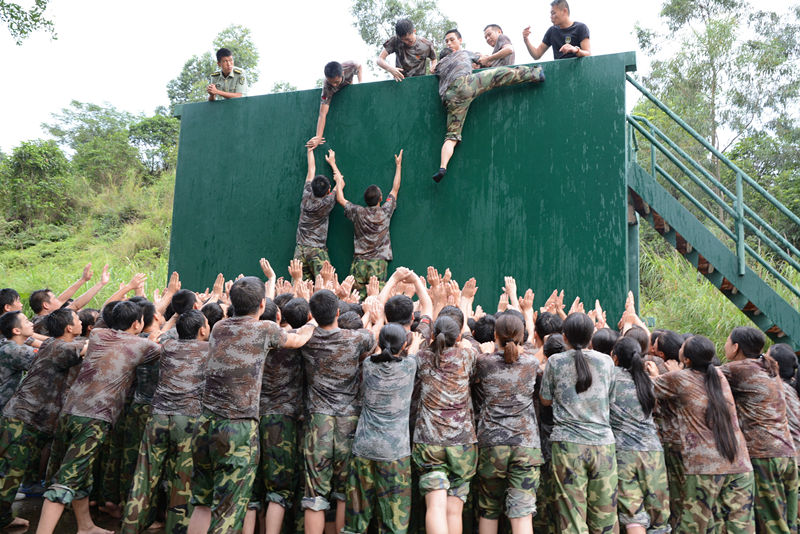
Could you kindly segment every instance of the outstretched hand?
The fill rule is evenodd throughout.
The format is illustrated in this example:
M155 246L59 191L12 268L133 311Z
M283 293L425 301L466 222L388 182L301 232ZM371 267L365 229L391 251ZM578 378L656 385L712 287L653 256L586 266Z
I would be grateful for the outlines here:
M402 162L403 154L403 149L401 149L399 153L394 156L395 160L397 166L401 166Z

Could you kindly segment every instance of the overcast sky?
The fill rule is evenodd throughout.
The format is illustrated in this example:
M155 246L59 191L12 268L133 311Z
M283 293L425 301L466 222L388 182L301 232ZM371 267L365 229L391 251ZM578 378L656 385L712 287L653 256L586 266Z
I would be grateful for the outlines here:
M365 62L373 53L361 40L353 26L349 0L247 1L222 3L196 0L141 0L134 2L99 0L51 0L46 14L54 21L58 39L52 41L46 33L36 33L17 47L5 28L0 28L0 50L7 61L8 76L17 81L15 86L6 86L0 116L0 150L8 154L22 141L46 136L39 125L74 100L95 103L109 103L125 111L151 113L158 105L167 105L166 83L178 75L187 58L210 50L215 34L233 23L249 27L260 55L260 83L250 87L250 95L267 93L276 81L288 81L302 89L314 87L326 61L354 59ZM439 0L440 10L456 21L468 48L480 52L490 52L481 32L486 23L499 23L515 45L518 64L532 61L522 42L521 29L530 24L534 37L540 40L549 26L549 0L489 2L469 0ZM606 54L638 49L632 30L637 22L651 28L657 25L661 1L621 0L570 0L573 19L589 25L593 54ZM649 63L642 54L637 54L638 69L646 71ZM366 78L385 79L383 71ZM542 60L553 59L549 50ZM33 0L16 0L26 6Z

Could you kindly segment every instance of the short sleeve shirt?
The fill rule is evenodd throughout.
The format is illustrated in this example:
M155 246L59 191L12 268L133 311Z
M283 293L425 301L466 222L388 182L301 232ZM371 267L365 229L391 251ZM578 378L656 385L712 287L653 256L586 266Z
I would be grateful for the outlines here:
M321 104L330 104L333 95L352 83L353 79L359 68L360 64L351 61L341 62L343 73L342 80L338 86L334 86L327 81L327 78L324 83L321 94Z
M515 52L512 51L512 53L504 57L495 60L490 63L490 67L514 65L515 63ZM504 34L499 34L496 44L493 49L492 54L499 52L504 47L511 44L510 38Z
M567 42L569 38L569 44L580 48L580 43L585 39L590 37L588 26L580 22L573 22L573 24L567 28L561 28L557 26L551 26L544 35L542 42L553 48L554 59L560 59L578 57L573 53L561 53L560 50Z
M541 398L552 401L554 427L550 438L552 442L562 441L587 445L606 445L615 443L614 435L610 426L610 398L614 392L615 378L613 362L609 356L592 350L582 350L592 376L592 385L581 393L577 393L575 386L577 378L575 362L575 351L569 351L551 356L548 360L544 372L541 390Z
M787 421L783 382L779 375L771 377L762 365L763 359L747 359L728 363L720 367L730 386L736 406L737 414L742 432L746 440L748 451L751 458L775 458L795 456L794 447Z
M20 345L10 340L6 340L0 341L0 411L4 407L16 390L24 372L30 368L36 356L36 351L31 347L27 345Z
M299 349L284 348L270 350L265 360L259 411L260 415L278 414L296 418L302 414L304 404L303 397L303 362L302 355Z
M360 410L357 400L359 388L360 357L373 351L376 344L372 333L366 329L348 330L338 328L330 330L317 327L309 340L301 349L303 357L307 386L307 408L309 413L323 414L337 416L349 416L358 415Z
M82 362L80 354L85 341L80 340L68 342L51 337L43 343L27 374L3 411L5 417L17 419L49 435L54 434L59 414L61 410L70 370Z
M403 73L405 77L421 76L426 74L426 58L433 60L436 58L433 44L428 40L421 37L416 37L415 44L409 47L404 43L395 35L385 42L383 46L388 54L395 54L395 66L403 69Z
M478 354L473 390L475 395L477 434L478 446L483 447L505 445L537 448L541 447L534 405L534 392L539 361L531 355L521 352L517 361L510 364L506 363L502 351L489 354Z
M134 404L150 405L159 380L159 371L160 363L157 359L146 364L143 364L136 368L136 380L133 401ZM148 337L147 333L142 333L139 337Z
M444 100L446 91L457 78L471 74L473 62L476 62L480 56L479 54L462 49L451 53L440 60L437 64L435 72L439 79L439 95Z
M412 355L403 358L399 361L376 363L369 358L362 363L362 407L353 444L353 454L360 457L378 461L394 461L411 455L410 442L409 415L412 391L417 367L416 357Z
M310 180L304 186L301 202L301 211L296 234L297 245L320 248L326 248L328 230L329 216L336 202L335 194L331 192L322 197L314 197Z
M686 474L695 475L732 474L750 472L752 468L743 435L740 429L732 394L727 381L718 369L723 396L726 402L737 441L737 453L732 463L718 452L713 432L707 425L705 419L708 400L705 384L705 375L701 372L689 369L661 374L654 382L654 390L657 400L670 399L675 412L683 462Z
M346 217L352 221L354 226L354 259L379 259L392 261L392 253L390 235L389 231L391 218L396 207L395 198L390 194L382 205L378 206L366 207L347 202L344 209Z
M477 353L474 349L455 346L443 351L439 356L439 366L436 365L436 354L428 349L418 352L418 376L420 383L420 397L414 433L414 442L444 446L477 443L470 383L475 371Z
M247 95L248 87L245 72L241 69L234 67L227 77L224 75L221 70L211 74L211 83L215 85L219 91L234 93L241 93L243 97Z
M784 391L784 395L786 400L787 410L787 419L791 435L793 440L796 453L796 458L800 456L800 397L792 384L783 381Z
M645 416L636 392L636 385L630 372L620 367L615 367L615 378L614 395L610 405L610 422L616 441L616 450L655 451L663 450L653 418L652 414ZM647 378L649 387L651 380Z
M79 373L68 394L64 408L66 414L102 420L113 424L117 421L125 402L126 395L132 384L135 376L135 368L142 364L149 363L161 355L161 346L145 338L112 329L99 329L95 328L90 335L88 349Z
M199 340L167 340L163 346L163 353L160 360L159 380L152 399L152 410L153 414L170 415L201 416L202 412L201 402L205 381L205 373L206 365L209 354L209 342Z
M205 388L202 403L203 407L217 415L229 419L258 419L260 391L265 358L269 350L284 347L287 338L286 333L273 321L261 321L249 316L241 316L226 319L215 324L211 335L207 365Z

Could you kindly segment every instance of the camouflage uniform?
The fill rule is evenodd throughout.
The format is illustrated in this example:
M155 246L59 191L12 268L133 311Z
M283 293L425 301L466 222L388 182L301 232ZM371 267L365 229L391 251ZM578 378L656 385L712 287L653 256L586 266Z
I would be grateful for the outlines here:
M388 261L380 259L354 259L351 265L350 274L355 278L354 288L360 290L362 298L366 295L366 288L372 275L376 277L382 287L387 279L388 273Z
M686 478L685 497L680 522L674 530L675 534L687 534L724 532L728 534L755 534L753 506L753 472L743 473L711 475L688 474Z
M296 246L294 258L301 260L303 267L303 277L313 279L318 275L324 262L329 260L326 241L328 231L329 215L336 203L335 194L330 192L322 197L316 197L313 193L310 180L304 185L300 208L300 215L296 235Z
M344 209L345 216L353 222L354 230L354 257L350 273L356 280L353 288L363 290L369 281L370 276L376 276L379 281L385 281L387 276L387 264L393 259L389 229L391 218L396 208L396 199L390 193L383 204L370 207L364 207L348 202Z
M477 448L475 444L452 445L444 446L415 442L412 451L412 460L420 472L419 483L420 490L423 495L438 490L446 490L448 496L458 497L466 503L470 489L470 482L476 473L477 465Z
M126 415L122 430L123 436L120 463L119 491L123 501L129 495L133 481L133 477L140 454L140 447L145 433L145 429L151 413L151 404L141 404L134 402Z
M358 421L358 416L336 416L312 413L308 421L308 428L304 441L305 479L305 490L302 504L303 508L315 511L329 510L331 500L344 501L353 439Z
M724 364L721 369L728 381L735 400L737 413L753 467L756 526L758 533L797 532L798 474L793 440L789 429L783 383L776 371L774 376L770 376L768 369L771 362L777 368L774 361L762 358L756 359L749 358Z
M426 74L426 59L434 60L436 57L433 43L426 39L417 36L414 44L410 46L406 44L398 37L394 35L385 42L383 46L388 55L395 53L395 63L396 67L401 68L405 77L422 76Z
M19 420L4 417L0 417L0 528L12 522L14 518L11 510L17 491L30 463L39 457L40 450L49 438L46 434Z
M787 382L783 382L784 394L787 406L787 419L794 444L796 454L795 459L800 469L800 399L793 383ZM800 494L799 496L799 510L800 508ZM800 479L797 484L800 486Z
M66 436L69 444L54 481L44 494L44 498L53 502L68 504L73 500L87 497L91 491L93 467L98 451L110 429L110 423L97 419L72 415L67 415L66 428L67 432Z
M345 61L341 63L342 69L342 79L338 86L332 85L326 78L324 82L321 93L321 105L329 105L334 94L335 94L344 88L352 84L353 79L357 73L361 65L352 61Z
M378 533L406 534L409 528L411 504L411 456L392 461L380 461L354 456L351 463L347 489L347 522L341 534L366 534L376 505L379 511L380 523Z
M464 50L458 50L444 57L436 66L436 73L439 78L439 93L447 111L447 132L444 139L460 141L463 124L472 101L480 95L492 89L527 82L544 82L544 76L540 67L521 66L517 67L496 67L472 73L472 63L478 59L478 54Z
M536 492L539 481L539 466L543 463L538 428L533 401L539 362L532 354L522 352L516 362L509 364L505 362L502 352L478 355L474 383L474 397L477 415L477 438L480 449L477 469L478 481L478 506L482 517L495 520L501 516L505 499L505 515L509 518L518 518L536 514Z
M0 341L0 412L17 389L22 377L23 373L30 368L36 355L36 351L31 347L27 345L20 345L10 340L4 339Z

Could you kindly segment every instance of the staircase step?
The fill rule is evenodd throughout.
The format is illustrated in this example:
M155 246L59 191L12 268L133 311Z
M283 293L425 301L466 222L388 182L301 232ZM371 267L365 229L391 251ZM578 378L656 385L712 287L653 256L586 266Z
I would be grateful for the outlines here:
M647 216L650 212L650 208L648 204L644 202L640 195L639 195L631 189L629 187L629 194L634 208L640 215Z
M697 268L702 274L706 275L714 272L714 267L710 264L706 258L699 254L698 259Z
M685 255L693 250L692 245L687 241L685 239L682 235L676 232L676 249L683 255Z
M655 230L663 235L669 231L670 227L668 223L656 212L652 210L654 225Z
M723 278L722 284L720 285L719 289L722 291L733 291L736 289L732 282L730 282L727 278Z
M784 337L786 336L785 332L782 331L779 326L775 325L767 330L766 331L767 334L771 334L776 336L780 338L780 337Z
M742 309L743 312L749 312L754 314L758 314L761 312L760 311L756 305L749 301L748 301L744 307Z

